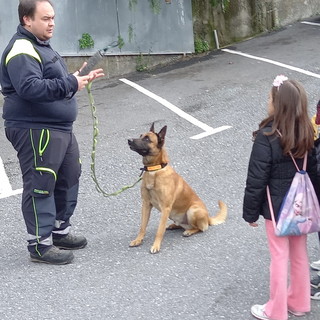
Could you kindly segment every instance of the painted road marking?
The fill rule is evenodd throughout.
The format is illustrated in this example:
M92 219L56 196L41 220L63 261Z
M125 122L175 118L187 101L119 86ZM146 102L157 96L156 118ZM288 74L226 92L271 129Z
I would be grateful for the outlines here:
M231 128L231 126L222 126L217 128L213 128L202 122L198 120L192 116L183 111L168 101L162 98L148 90L133 82L124 78L123 78L119 80L134 88L137 90L153 99L169 109L178 115L191 123L196 126L197 126L203 130L204 130L204 132L200 134L190 137L192 139L200 139L213 134L226 130Z
M20 194L22 193L22 189L12 190L12 188L5 170L2 159L0 156L0 199L3 198L5 198L14 195Z
M228 49L223 49L221 50L228 53L240 55L248 58L262 61L268 63L276 65L282 67L301 73L317 78L320 78L320 75L306 70L289 65L278 62L273 60L260 57L251 55L249 54L243 53L240 51L236 51Z
M316 23L304 21L300 22L304 24L313 25L320 26L320 23Z

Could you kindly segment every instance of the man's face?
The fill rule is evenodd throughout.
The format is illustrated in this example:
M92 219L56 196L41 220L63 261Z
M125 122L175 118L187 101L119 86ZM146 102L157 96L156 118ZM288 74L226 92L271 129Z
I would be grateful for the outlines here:
M53 36L53 32L55 24L54 23L54 19L55 15L53 7L51 6L49 2L43 1L45 2L36 2L36 8L35 13L33 18L25 16L24 19L25 24L25 28L33 34L39 39L43 41L48 40Z

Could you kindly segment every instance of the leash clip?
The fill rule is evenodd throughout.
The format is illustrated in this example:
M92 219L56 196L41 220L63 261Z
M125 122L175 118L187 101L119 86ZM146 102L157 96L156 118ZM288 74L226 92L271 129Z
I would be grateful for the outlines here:
M145 166L144 168L140 168L141 172L139 176L140 178L143 174L145 170L146 172Z

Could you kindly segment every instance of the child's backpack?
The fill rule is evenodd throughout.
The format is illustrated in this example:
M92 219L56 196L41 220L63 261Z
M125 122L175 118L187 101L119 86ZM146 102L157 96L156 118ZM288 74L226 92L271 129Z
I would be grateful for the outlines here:
M288 192L283 200L279 213L277 222L275 219L269 188L267 185L267 194L269 205L271 215L275 230L276 236L287 236L307 234L320 231L320 208L318 199L311 181L307 172L306 173L307 159L307 154L306 152L304 159L302 171L299 168L291 153L290 155L297 169L297 171L294 177Z

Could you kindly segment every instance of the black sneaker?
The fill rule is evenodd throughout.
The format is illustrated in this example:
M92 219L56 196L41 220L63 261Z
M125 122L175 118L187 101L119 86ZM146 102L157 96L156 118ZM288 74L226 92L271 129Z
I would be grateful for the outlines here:
M315 288L311 287L311 299L316 300L320 300L320 288Z
M53 245L61 249L70 250L74 250L83 248L87 245L87 241L85 237L83 236L77 236L70 233L69 232L66 236L60 237L54 237L53 235Z
M55 246L51 246L42 256L37 255L39 254L34 254L30 253L30 257L32 262L36 262L43 263L61 265L67 264L71 263L74 257L72 251L67 251L61 250Z
M312 278L311 279L310 283L313 288L320 288L320 277L319 272L317 275Z

